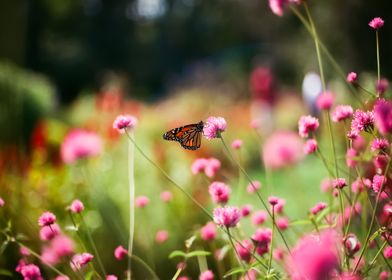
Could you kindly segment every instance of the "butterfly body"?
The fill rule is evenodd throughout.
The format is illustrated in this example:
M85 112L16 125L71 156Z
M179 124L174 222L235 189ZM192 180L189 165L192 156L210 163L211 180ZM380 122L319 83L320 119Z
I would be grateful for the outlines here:
M199 123L186 125L181 127L178 127L168 131L163 135L163 139L170 141L176 141L180 143L183 148L191 150L195 150L199 148L201 144L201 140L204 124L201 120Z

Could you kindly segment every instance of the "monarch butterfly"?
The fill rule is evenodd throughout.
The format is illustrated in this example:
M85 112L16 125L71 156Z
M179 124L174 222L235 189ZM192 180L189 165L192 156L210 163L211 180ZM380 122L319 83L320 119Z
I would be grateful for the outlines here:
M186 125L181 127L175 128L166 132L167 133L163 134L163 139L170 141L176 141L180 143L183 148L191 150L195 150L199 148L201 144L201 139L202 133L204 126L204 124L201 120L199 123Z

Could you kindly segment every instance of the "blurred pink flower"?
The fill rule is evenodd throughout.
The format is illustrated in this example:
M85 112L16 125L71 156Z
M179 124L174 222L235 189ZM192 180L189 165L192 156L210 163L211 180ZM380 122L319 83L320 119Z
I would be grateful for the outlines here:
M76 199L77 200L74 200L71 204L69 208L71 212L76 213L80 213L84 210L84 206L82 202L80 200Z
M311 210L310 212L314 215L316 215L321 211L326 208L327 204L323 202L318 202Z
M334 179L332 182L333 187L336 188L341 189L345 187L346 186L347 186L345 178L336 178L338 179Z
M251 217L251 220L254 225L260 225L264 223L267 218L267 212L263 210L258 210L253 213Z
M389 278L391 275L392 274L388 271L382 271L379 276L379 279L382 280L387 280L391 278Z
M381 79L377 81L376 82L376 91L380 97L380 95L382 96L387 90L389 86L389 83L387 79Z
M60 227L56 223L49 226L43 226L40 230L40 239L43 240L50 240L61 233Z
M283 211L283 209L286 203L285 199L279 198L278 197L278 202L274 207L273 209L275 213L282 213ZM272 209L271 207L271 211L272 213Z
M202 272L199 277L199 280L212 280L214 279L214 275L212 271L211 270L207 270L203 272Z
M73 256L70 264L72 269L75 271L79 270L91 261L94 257L92 254L88 253L80 253L82 254L77 254Z
M38 222L39 226L44 227L44 226L48 226L54 224L56 221L56 216L52 213L48 211L46 211L39 217Z
M351 188L352 192L355 193L359 193L365 190L365 186L367 186L369 188L371 187L372 183L369 179L365 178L364 177L361 181L361 178L359 177L352 183Z
M286 262L286 267L292 279L301 279L324 280L330 279L330 273L339 268L339 261L338 250L340 243L338 242L339 238L337 233L332 230L326 230L317 235L310 234L305 236L299 241Z
M371 151L375 152L373 151L387 152L387 150L389 147L389 143L387 139L384 139L376 138L372 140L371 147Z
M329 110L332 106L335 100L335 96L332 92L328 91L325 91L318 96L316 100L316 105L319 110Z
M289 225L289 221L287 217L282 217L278 219L277 219L276 223L277 227L281 230L285 230L287 229Z
M64 235L60 235L56 237L48 244L49 245L43 247L41 257L44 263L51 265L55 265L61 262L63 257L68 257L74 253L74 244L72 240L68 237Z
M376 17L374 18L370 21L368 25L372 28L378 30L376 29L380 29L384 24L384 20L380 17Z
M0 207L3 207L5 203L3 199L0 197Z
M388 246L385 248L383 253L385 258L388 259L392 259L392 246Z
M69 132L66 136L61 146L61 157L64 163L70 164L75 162L80 159L84 158L98 155L102 153L103 147L102 141L100 137L96 133L78 129L76 129Z
M349 118L353 115L353 110L351 106L347 105L337 105L332 113L332 120L335 122L339 122L345 120Z
M372 183L372 187L373 191L377 193L380 192L381 189L383 185L386 181L386 180L385 176L376 174L377 175L374 175Z
M196 159L195 159L191 167L192 173L193 175L203 172L207 164L207 159L203 158L198 158Z
M318 146L317 141L314 139L308 139L305 143L303 147L303 150L304 154L311 154L315 152L317 150Z
M114 251L114 255L117 260L122 260L124 257L128 255L128 252L124 247L120 245L121 246L117 246Z
M346 153L346 165L351 168L353 168L357 165L357 161L355 159L358 155L357 151L355 149L351 148L349 148Z
M247 185L247 191L248 193L252 193L257 192L255 191L261 188L261 183L259 181L255 180L253 181Z
M106 280L118 280L118 277L114 275L106 275Z
M243 143L242 140L238 139L234 140L231 144L231 146L233 149L237 149L237 150L241 148Z
M216 237L217 232L215 224L212 222L208 222L206 225L201 228L201 238L206 241L214 240Z
M249 215L252 210L252 206L249 204L247 204L241 207L241 213L242 217L245 217Z
M252 100L259 101L263 101L271 103L274 96L273 94L274 82L274 78L270 68L263 67L257 67L252 70L250 77L249 84L252 95ZM259 120L255 120L251 122L251 128L259 128L260 124Z
M218 170L220 169L221 165L220 161L218 159L214 158L210 158L206 160L208 161L207 162L204 170L207 177L211 178L215 176Z
M22 256L29 256L31 254L29 249L26 247L22 247L24 246L20 247L19 251Z
M353 83L357 81L357 73L355 72L349 72L346 79L348 83Z
M392 102L382 99L377 101L374 107L374 114L375 124L379 131L383 134L392 133Z
M279 200L279 198L274 196L270 196L268 199L269 204L273 206L277 205Z
M351 123L351 134L355 136L359 134L361 131L365 131L369 132L373 127L374 121L374 113L373 111L369 111L365 112L361 110L357 109L354 114L353 119Z
M321 191L324 192L324 193L329 191L333 189L332 180L333 179L327 178L326 178L322 180L320 184Z
M169 235L168 231L164 230L161 230L157 231L157 232L155 236L155 240L158 244L162 244L167 241L167 240L169 236Z
M348 234L344 241L345 250L349 256L352 256L361 249L361 245L358 239L355 234L351 233L349 234Z
M252 256L253 246L252 242L250 240L246 239L239 243L237 243L235 244L235 248L241 260L242 260L246 262L250 262Z
M268 252L268 248L271 241L272 235L272 230L268 228L264 228L266 229L257 229L255 233L253 234L251 238L256 247L256 252L261 256Z
M227 124L225 119L221 117L214 117L210 116L207 120L204 126L203 133L205 137L209 140L220 137L220 133L225 131Z
M163 191L162 193L161 191L160 198L163 202L169 202L173 199L173 195L171 191Z
M58 276L54 279L57 280L69 280L71 279L67 276L63 276L62 275Z
M127 115L121 115L117 116L113 123L113 128L120 132L121 133L126 133L124 132L128 129L133 129L136 127L137 123L137 118L133 117L135 116Z
M240 210L236 207L228 206L224 206L226 207L219 207L214 209L213 214L213 218L215 223L220 226L231 227L235 227L239 221L241 217Z
M273 250L273 258L278 261L283 260L284 256L284 251L281 249L277 248Z
M301 116L300 120L298 121L299 135L304 138L308 137L310 132L312 132L316 131L319 126L319 122L318 119L312 116L308 115L309 116Z
M284 8L287 3L287 0L269 0L269 6L271 10L275 15L279 16L283 16L283 12Z
M226 203L229 199L229 197L231 190L229 186L222 182L213 182L209 187L209 193L211 196L212 201L216 203Z
M302 149L303 145L301 140L296 133L290 132L276 132L269 137L266 141L263 147L263 160L266 167L272 169L278 169L286 167L294 164L298 162L303 157L303 153Z
M135 206L138 208L143 208L147 205L148 205L150 201L148 197L144 196L138 196L137 198L136 196L135 202Z
M24 280L43 280L39 267L33 264L27 264L23 266L22 266L20 270L20 272L24 278Z

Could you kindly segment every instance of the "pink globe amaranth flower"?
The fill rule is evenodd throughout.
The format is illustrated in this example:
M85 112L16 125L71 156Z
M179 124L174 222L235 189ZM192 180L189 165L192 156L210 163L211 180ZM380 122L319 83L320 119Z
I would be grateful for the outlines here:
M333 189L332 180L330 178L326 178L322 180L320 184L320 188L323 193L324 191L324 193L329 191Z
M118 132L123 133L128 129L133 129L136 127L137 123L137 118L133 117L135 116L127 115L120 115L118 116L117 116L113 123L113 128L117 130Z
M388 271L382 271L379 276L379 279L382 280L388 280L391 275L392 274Z
M227 124L225 119L221 117L216 117L210 116L207 120L204 126L203 131L204 136L209 140L220 137L220 133L225 131Z
M43 279L41 275L41 273L39 267L33 264L27 264L23 266L22 266L20 270L20 275L21 273L24 278L24 280L41 280Z
M374 107L374 114L375 124L379 131L383 134L392 133L392 102L384 100L385 99L381 99L376 102L376 103Z
M52 239L52 240L48 245L43 247L41 255L41 258L43 262L49 265L56 265L61 262L63 258L71 256L74 252L74 244L72 240L68 237L64 235L60 235Z
M75 271L79 270L80 269L89 263L94 257L92 254L88 253L80 253L82 254L77 254L73 256L70 264L72 269Z
M233 149L237 149L237 150L241 148L243 143L242 140L238 139L234 140L231 144L231 146Z
M284 8L287 3L287 0L269 0L269 6L271 10L275 15L279 16L283 16L283 12Z
M256 248L256 252L261 256L268 252L268 248L271 241L272 235L272 230L268 228L264 228L266 229L257 229L255 233L253 234L251 238Z
M282 249L278 248L277 248L273 250L273 257L276 261L280 261L283 260L284 256L284 251Z
M368 25L372 28L376 30L381 28L384 24L384 20L380 17L376 17L374 18L370 21Z
M20 247L19 252L22 256L29 256L31 254L29 249L26 247L22 247L24 246Z
M312 132L316 131L319 126L319 122L318 119L312 116L308 115L309 116L302 116L299 121L298 124L299 131L299 135L304 138L308 137L310 132Z
M25 259L20 259L18 262L18 264L15 269L16 272L20 273L22 268L27 264Z
M389 161L389 157L385 155L381 154L380 154L373 158L373 163L376 169L376 172L379 173L384 173Z
M118 277L114 275L107 275L106 278L106 280L118 280Z
M349 72L346 79L348 83L353 83L357 81L357 76L358 76L356 72Z
M278 202L273 208L273 210L271 207L271 212L274 211L276 213L282 213L285 205L286 203L286 201L284 199L280 198L278 198Z
M173 199L173 195L171 191L163 191L162 193L161 191L160 198L163 202L169 202Z
M53 224L49 226L43 226L40 230L40 239L45 241L50 240L57 236L61 233L60 226L59 228L58 224Z
M279 200L279 198L274 196L270 196L268 199L269 204L272 206L274 206L278 204Z
M303 144L300 138L296 133L290 132L276 132L269 137L266 141L263 146L263 152L262 156L264 164L267 168L274 169L279 169L293 165L303 158Z
M359 135L356 135L352 140L352 147L358 151L364 150L367 146L367 142L363 136Z
M207 163L204 170L207 177L211 178L215 176L218 170L220 169L221 165L220 161L218 159L214 158L209 158L208 160L207 158Z
M80 200L76 199L77 200L74 200L71 204L69 208L71 212L76 213L81 213L84 209L84 205Z
M216 203L226 203L229 199L229 197L231 190L229 186L222 182L213 182L209 187L209 193L211 196L212 201Z
M215 223L220 226L231 227L235 227L240 220L241 216L240 211L237 207L227 206L223 207L219 207L214 209L213 214L213 218Z
M376 174L377 175L374 175L372 182L372 188L374 192L378 193L381 189L383 185L386 181L386 180L385 176Z
M54 279L57 280L69 280L71 279L67 276L63 276L62 275L58 276Z
M330 279L330 273L339 268L339 257L338 255L340 242L338 242L339 238L337 233L332 230L326 230L317 235L310 234L305 236L300 240L292 251L286 263L286 268L289 274L292 279L301 279L324 280Z
M351 216L352 217L360 214L362 208L360 203L358 201L354 206L354 208L353 208L350 206L346 207L344 210L344 219L345 223L347 223ZM337 221L338 225L342 225L342 221L341 216L339 216Z
M332 121L337 122L339 122L347 119L352 117L353 113L353 110L351 106L347 105L337 105L332 113Z
M120 245L121 246L117 246L114 251L114 255L117 260L122 260L124 257L128 255L128 252L124 247Z
M338 179L334 179L332 182L333 187L339 189L341 189L345 187L346 186L347 186L345 178L336 178Z
M157 232L155 236L155 240L158 244L162 244L167 241L167 240L169 236L169 235L168 231L164 230L161 230L157 231Z
M197 174L203 172L208 162L208 160L204 158L198 158L197 160L196 158L191 167L192 174Z
M247 191L248 193L252 193L257 192L255 191L261 188L261 183L258 181L255 180L253 181L247 185Z
M267 212L263 210L259 210L259 211L254 212L252 216L251 215L251 220L254 225L260 225L264 223L266 221L267 217Z
M385 248L383 253L385 258L388 259L392 259L392 246L388 246Z
M385 153L389 147L389 143L387 139L383 139L377 138L373 140L371 144L371 151L375 152L376 151L384 152Z
M308 139L305 143L303 147L303 152L306 154L311 154L315 152L317 150L318 146L317 141L314 139Z
M89 157L96 156L102 153L103 147L102 141L100 137L96 133L78 129L76 129L69 132L66 136L61 146L61 150L60 150L62 161L70 165L80 159Z
M0 207L3 207L5 203L3 199L0 197Z
M369 111L365 112L361 110L357 109L353 115L353 119L351 123L351 129L350 133L354 136L357 136L362 131L370 132L373 127L375 118L374 113L373 111Z
M392 204L385 204L383 208L383 211L381 212L385 213L383 214L389 218L392 217Z
M330 110L335 100L335 96L332 92L328 91L326 91L318 96L316 100L316 105L319 110Z
M56 216L52 213L48 211L46 211L39 217L38 221L38 225L42 227L51 225L55 223L56 221Z
M289 225L289 221L287 217L282 217L278 219L277 219L276 223L277 227L281 230L285 230L287 229Z
M241 260L245 261L245 262L249 263L251 259L253 250L253 245L251 241L247 239L239 243L236 243L235 245L235 249L237 252Z
M314 215L316 215L321 211L327 207L327 204L324 202L319 202L309 211Z
M371 188L372 183L369 179L365 178L364 177L362 181L361 178L358 177L352 184L351 187L352 192L355 193L359 193L364 191L365 190L365 186L369 188Z
M135 206L138 208L143 208L147 205L148 205L150 201L148 197L144 196L138 196L137 198L136 196L135 202Z
M336 271L335 274L336 272L336 277L339 277L335 279L342 280L360 280L364 279L359 275L357 274L353 274L353 272L343 272L339 275L338 276ZM335 275L331 275L334 277L335 277Z
M346 165L351 168L353 168L357 165L357 161L355 159L358 155L357 151L355 149L351 148L349 148L346 153Z
M239 278L239 280L257 280L257 278L259 274L259 273L256 269L250 268L245 274L243 277Z
M252 209L252 206L249 204L247 204L241 207L241 213L242 217L246 217L247 216L251 213Z
M199 277L199 280L212 280L214 279L214 275L212 271L211 270L207 270L203 272L202 272Z
M344 243L345 251L349 256L352 256L361 249L361 245L358 239L355 234L349 233L343 242Z
M201 236L201 240L202 239L206 241L214 240L216 238L217 232L215 224L212 222L208 222L207 224L202 227L200 232Z
M387 79L381 79L376 82L376 93L377 91L378 95L382 95L386 92L389 87L389 83Z

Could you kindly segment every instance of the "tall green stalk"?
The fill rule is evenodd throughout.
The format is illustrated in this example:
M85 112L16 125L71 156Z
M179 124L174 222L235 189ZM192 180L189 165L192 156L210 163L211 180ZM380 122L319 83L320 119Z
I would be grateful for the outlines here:
M131 139L134 140L134 135L132 131L129 135L128 146L128 169L129 191L129 231L128 250L127 273L127 279L130 280L131 278L131 266L132 264L131 257L133 254L133 241L134 237L135 215L135 190L134 167L134 141L129 140Z

